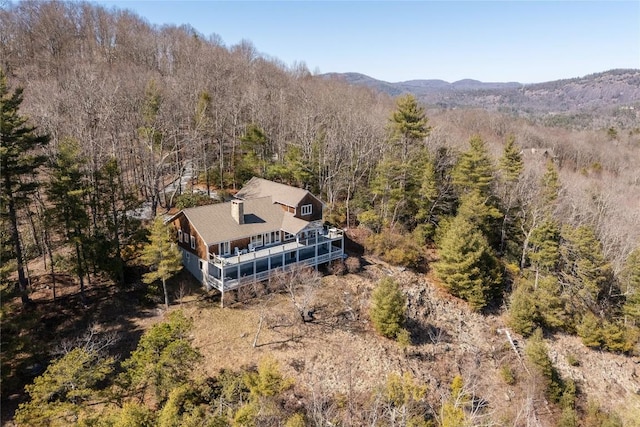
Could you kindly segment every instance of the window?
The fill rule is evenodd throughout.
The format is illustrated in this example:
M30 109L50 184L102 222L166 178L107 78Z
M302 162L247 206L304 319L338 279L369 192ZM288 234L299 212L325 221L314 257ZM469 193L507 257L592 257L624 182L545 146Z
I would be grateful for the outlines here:
M230 252L230 242L226 241L228 242L224 242L220 243L219 253L222 255L228 255Z
M312 214L312 209L313 209L311 204L306 204L308 205L303 205L301 208L301 215L304 216Z
M190 236L191 242L190 242L192 250L193 249L197 248L196 247L196 241L195 236Z
M267 245L271 244L272 242L272 234L274 233L265 233L264 236L264 244Z
M263 235L261 234L259 235L251 236L251 244L255 247L259 247L263 246Z
M294 239L295 237L294 235L287 232L285 232L284 235L284 239L285 241Z
M183 233L182 230L178 230L178 242L182 242L183 237Z
M199 269L202 270L203 270L203 262L201 261L199 261Z
M185 243L189 243L189 233L184 232L183 234L184 240Z
M281 242L280 241L280 232L278 231L271 233L271 239L273 243Z
M190 261L190 253L187 251L183 251L184 255L185 255L185 259L187 263Z

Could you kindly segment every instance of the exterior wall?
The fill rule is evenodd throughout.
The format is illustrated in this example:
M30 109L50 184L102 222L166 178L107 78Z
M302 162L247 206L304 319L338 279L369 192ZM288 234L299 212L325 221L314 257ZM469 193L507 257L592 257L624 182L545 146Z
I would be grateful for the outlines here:
M293 207L282 204L279 204L284 211L286 212L293 213L295 212L295 208Z
M188 242L185 242L183 238L177 242L181 249L188 251L202 259L208 259L208 251L205 243L184 215L181 212L172 223L176 231L176 239L177 241L180 234L177 230L182 230L182 236L185 233L195 237L195 249L191 248L190 237Z
M231 251L231 255L235 254L235 248L238 248L238 250L248 249L248 246L250 242L250 238L242 238L244 239L240 239L232 241L231 242L230 247Z
M206 282L206 277L208 273L208 261L200 258L193 253L181 247L182 257L182 262L184 266L196 279L202 283Z
M308 221L322 220L322 208L323 206L321 201L311 194L307 194L300 202L296 208L295 217ZM312 204L312 213L309 215L302 215L302 206Z

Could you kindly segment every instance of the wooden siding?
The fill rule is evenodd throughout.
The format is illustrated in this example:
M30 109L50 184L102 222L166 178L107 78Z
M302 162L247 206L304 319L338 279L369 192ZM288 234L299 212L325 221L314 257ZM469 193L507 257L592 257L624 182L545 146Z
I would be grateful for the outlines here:
M308 221L322 220L322 202L316 198L316 197L309 193L301 200L296 209L295 217ZM308 215L302 215L302 206L312 204L312 213Z
M207 248L205 243L184 215L181 212L174 220L172 224L176 230L176 240L178 240L178 230L182 230L183 237L185 232L195 237L195 249L192 250L190 240L186 243L183 238L177 243L181 248L193 254L202 259L206 260L208 259Z
M295 208L293 207L278 203L282 208L285 212L293 213L295 212Z

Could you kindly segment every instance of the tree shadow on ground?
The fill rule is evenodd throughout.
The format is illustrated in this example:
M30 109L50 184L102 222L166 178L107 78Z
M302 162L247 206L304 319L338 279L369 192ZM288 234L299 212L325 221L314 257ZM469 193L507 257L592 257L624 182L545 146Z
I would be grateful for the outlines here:
M111 343L105 350L107 354L121 360L126 358L137 345L143 332L138 323L142 319L157 316L158 310L146 295L147 291L142 285L125 288L114 285L111 281L93 278L93 283L86 288L84 301L81 297L78 286L72 276L56 275L56 287L59 296L53 302L51 285L41 278L35 281L38 287L33 294L33 303L23 308L17 295L3 302L2 341L2 385L1 395L2 415L1 420L3 425L10 422L18 405L27 399L24 387L45 371L50 362L72 347L83 345L89 340L100 340Z
M406 320L405 325L411 336L411 342L415 345L447 343L452 341L452 337L443 329L432 325L417 321L414 319L410 318Z

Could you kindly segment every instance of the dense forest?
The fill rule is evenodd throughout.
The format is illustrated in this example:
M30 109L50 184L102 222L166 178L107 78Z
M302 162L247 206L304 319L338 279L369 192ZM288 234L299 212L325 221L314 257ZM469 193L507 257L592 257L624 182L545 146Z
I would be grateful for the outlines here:
M259 176L308 189L326 201L325 221L345 229L366 255L429 277L437 287L462 300L478 316L503 316L511 330L527 340L526 356L541 385L541 393L556 426L623 426L621 417L581 398L579 387L559 374L548 355L544 339L559 334L579 337L586 347L631 358L640 352L640 128L608 127L604 129L555 127L496 112L422 104L410 93L394 98L371 89L311 74L304 64L288 65L257 51L250 41L227 47L216 35L204 36L188 26L155 27L131 12L79 2L23 1L0 7L1 172L2 396L15 392L23 398L14 418L17 425L288 425L536 425L528 418L501 420L480 414L488 403L475 401L462 376L452 377L438 406L428 398L430 391L412 374L392 376L369 396L334 395L323 400L304 394L270 357L255 366L204 379L190 377L202 356L189 340L192 321L177 310L119 353L108 338L77 329L74 343L30 343L30 329L44 312L33 299L36 263L51 292L46 310L63 310L69 299L60 299L58 289L72 282L80 310L99 312L110 306L95 294L95 288L128 295L131 290L149 290L143 280L149 220L172 209L213 202L237 190L251 177ZM394 280L381 280L371 296L371 320L381 339L394 340L406 355L415 340L405 310L406 298ZM48 361L41 369L27 369L36 359ZM510 370L503 371L506 384L510 384ZM188 184L173 185L189 174Z

